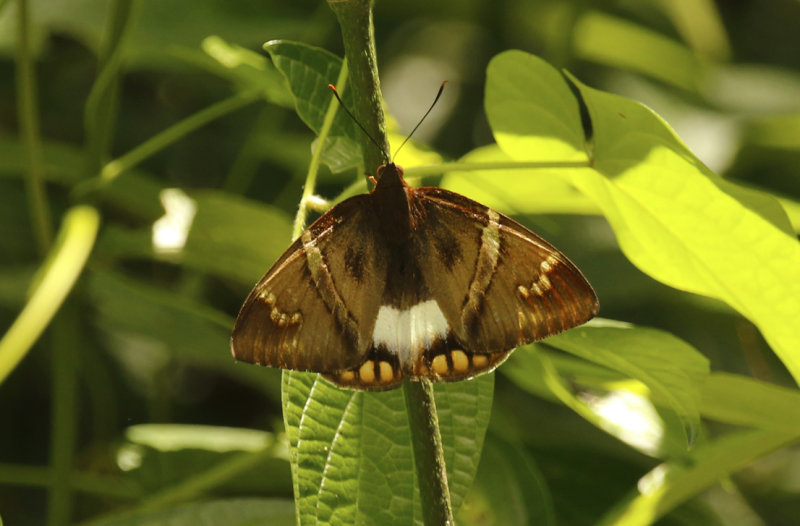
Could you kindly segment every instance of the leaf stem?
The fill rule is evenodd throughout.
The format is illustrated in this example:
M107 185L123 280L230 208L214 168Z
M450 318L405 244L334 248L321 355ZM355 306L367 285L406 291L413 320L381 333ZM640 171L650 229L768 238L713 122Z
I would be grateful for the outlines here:
M413 450L423 516L425 526L454 525L448 483L432 383L429 379L423 379L418 382L404 380L403 389L411 433Z
M44 255L51 245L53 235L50 210L42 177L43 170L41 137L40 136L36 77L30 45L28 5L27 0L17 0L17 41L16 86L18 105L18 119L27 167L25 181L34 236L39 253Z
M335 98L331 97L317 141L317 146L312 155L308 170L300 203L295 219L292 237L293 240L299 237L306 225L309 205L309 201L313 196L316 184L316 180L320 165L323 146L330 132L339 105ZM342 65L337 81L337 85L343 92L348 76L348 67L346 59Z
M189 133L215 119L234 111L259 99L262 95L261 89L242 92L208 107L173 125L149 139L122 156L106 164L101 171L101 180L109 183L123 172L131 168Z
M73 494L72 467L74 460L77 431L77 372L81 346L80 337L80 321L77 317L77 306L63 308L51 325L48 342L52 352L51 366L52 370L52 405L50 418L52 434L50 445L50 463L52 467L52 476L48 490L47 525L56 526L69 524L73 506Z
M349 79L356 103L354 113L360 122L381 147L382 151L374 146L370 137L362 136L362 149L366 174L375 174L378 167L386 162L389 148L383 111L375 48L371 0L328 0L328 4L336 15L341 28L346 60L350 68Z
M441 163L433 165L412 167L404 169L404 175L407 179L413 177L421 177L441 174L447 172L468 172L477 171L500 170L549 169L558 169L591 168L589 161L503 161L501 162L459 162Z
M349 78L355 101L354 113L384 151L378 151L367 136L362 138L365 169L370 173L376 173L377 168L386 161L385 157L389 151L381 99L375 51L371 4L371 0L328 0L329 5L337 16L342 32L346 60L351 70ZM412 438L412 445L423 513L424 524L428 526L453 525L452 510L432 383L424 380L419 382L404 382L403 386Z
M108 158L114 136L113 131L116 120L119 94L119 76L123 48L122 44L126 30L132 26L133 12L135 7L133 0L114 0L111 7L106 38L99 59L99 72L91 89L84 108L84 126L86 137L86 170L91 175L95 175Z

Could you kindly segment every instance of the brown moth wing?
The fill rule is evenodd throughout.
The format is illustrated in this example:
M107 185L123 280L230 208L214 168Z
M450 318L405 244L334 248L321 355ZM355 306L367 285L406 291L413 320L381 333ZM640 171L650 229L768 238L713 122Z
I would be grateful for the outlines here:
M426 228L418 230L416 242L422 268L426 277L434 277L426 282L448 321L456 339L467 347L468 354L497 353L555 334L581 324L592 318L598 312L598 300L591 286L582 274L564 255L543 239L512 219L458 194L434 187L416 189L420 204L426 216ZM443 251L437 240L459 235L458 247L462 256L469 264L453 265L452 247Z
M385 251L376 245L381 241L369 195L360 195L344 201L319 218L289 248L258 283L248 297L238 315L231 339L231 350L236 359L263 365L300 370L329 373L359 366L371 345L373 327L386 279Z

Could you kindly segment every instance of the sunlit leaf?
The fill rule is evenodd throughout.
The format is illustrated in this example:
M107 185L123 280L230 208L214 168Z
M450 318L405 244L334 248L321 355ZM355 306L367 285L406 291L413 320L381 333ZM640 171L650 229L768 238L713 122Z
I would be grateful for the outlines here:
M485 205L510 215L517 214L544 214L551 213L574 214L599 214L599 209L592 201L578 191L566 180L558 175L558 169L541 169L519 170L496 169L467 172L452 171L447 173L440 185L455 192L461 193ZM459 160L465 163L482 163L507 162L512 160L496 144L474 150Z
M614 230L623 252L636 266L658 280L676 288L721 299L755 323L796 380L800 381L800 354L795 346L800 337L800 273L800 244L763 214L763 202L751 200L745 192L731 191L731 182L722 182L692 155L664 122L649 110L630 100L594 90L574 81L590 113L595 139L592 145L593 169L566 168L561 172L578 188L597 203ZM524 119L507 120L512 113L507 102L496 109L491 100L520 98L518 78L521 70L552 78L554 73L550 65L530 55L514 51L498 55L489 66L487 85L487 112L500 148L513 159L520 161L538 160L545 143L536 144L535 138L542 133L539 125L531 124L526 132ZM575 135L572 130L580 121L577 101L565 106L562 98L572 93L566 82L556 77L553 87L559 97L536 93L518 105L520 114L530 114L530 106L542 106L541 112L562 108L559 118L570 123L559 140L572 145Z
M691 444L699 426L699 413L700 387L708 371L708 361L688 344L666 332L600 320L549 338L544 343L642 382L651 391L645 396L650 396L657 406L666 407L679 416L683 424L675 429L668 427L672 422L666 421L668 434L654 429L656 444L641 444L641 448L651 454L659 452L680 456ZM515 352L501 371L524 387L542 373L537 357L531 350ZM628 426L632 422L609 422L611 428L591 415L586 415L596 424L627 441ZM683 434L681 445L663 441L675 439L669 431ZM638 430L637 439L644 439L643 430ZM624 418L625 414L618 411L617 418ZM574 408L583 414L582 408Z

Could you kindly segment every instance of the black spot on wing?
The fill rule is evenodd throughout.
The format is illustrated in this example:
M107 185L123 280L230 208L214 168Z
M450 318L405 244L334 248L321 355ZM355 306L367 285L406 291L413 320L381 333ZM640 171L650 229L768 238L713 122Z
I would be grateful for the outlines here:
M446 235L445 232L441 232L433 239L439 256L442 262L446 267L451 268L463 260L463 255L460 247L455 237L453 236Z
M364 252L359 248L351 245L347 247L345 254L345 268L349 276L354 280L358 282L362 281L364 274Z

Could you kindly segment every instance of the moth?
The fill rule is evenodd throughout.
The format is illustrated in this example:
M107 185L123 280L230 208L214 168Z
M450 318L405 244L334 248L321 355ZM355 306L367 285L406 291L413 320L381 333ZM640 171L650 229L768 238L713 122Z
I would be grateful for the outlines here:
M370 193L348 198L320 217L286 250L249 294L237 317L231 339L231 352L237 360L286 369L316 372L340 387L367 390L384 390L398 387L404 379L446 381L467 379L496 368L517 347L583 324L597 314L600 305L593 289L579 269L560 251L518 222L464 196L436 187L413 188L404 181L402 168L390 161L378 169L376 184Z

